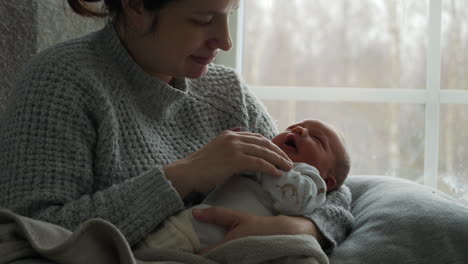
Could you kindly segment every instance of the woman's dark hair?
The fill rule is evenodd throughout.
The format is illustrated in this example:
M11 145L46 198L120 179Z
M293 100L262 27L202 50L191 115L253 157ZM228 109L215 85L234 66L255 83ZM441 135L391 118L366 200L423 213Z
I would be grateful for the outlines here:
M96 17L101 18L109 16L113 18L118 18L122 11L122 0L67 0L69 4L73 11L80 15L88 17ZM151 11L157 11L161 9L166 6L170 2L176 1L174 0L128 0L132 3L139 1L142 3L144 8ZM98 10L90 5L90 3L95 3L103 1L105 9L103 10Z

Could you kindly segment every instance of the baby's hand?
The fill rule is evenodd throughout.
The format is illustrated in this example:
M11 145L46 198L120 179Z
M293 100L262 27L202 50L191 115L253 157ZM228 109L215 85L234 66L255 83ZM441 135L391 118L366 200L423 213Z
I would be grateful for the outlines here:
M286 173L281 178L276 178L264 176L262 180L262 187L270 195L273 200L273 209L277 211L279 214L292 215L304 215L310 213L324 202L325 198L325 184L318 174L318 171L313 167L303 164L296 164L294 169Z

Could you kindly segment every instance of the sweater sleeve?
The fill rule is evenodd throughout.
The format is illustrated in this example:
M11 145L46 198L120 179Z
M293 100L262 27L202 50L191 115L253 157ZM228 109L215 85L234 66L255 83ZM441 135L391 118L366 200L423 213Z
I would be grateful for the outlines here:
M325 203L311 214L305 216L315 223L317 227L323 235L326 241L325 249L328 254L340 243L344 240L349 233L354 222L354 217L351 213L351 193L349 189L346 185L342 185L339 189L329 193L327 195Z
M175 190L166 179L162 168L155 168L135 177L101 190L94 190L93 158L98 129L87 106L93 95L87 95L82 85L89 85L85 78L71 77L64 76L62 72L69 74L65 68L54 70L52 66L41 70L36 70L20 82L0 122L0 205L22 215L57 224L73 231L81 223L92 218L102 218L116 225L126 237L132 246L147 235L163 220L183 208L183 203Z
M313 221L317 227L322 233L326 240L326 245L325 249L330 252L335 248L337 244L344 240L354 221L354 218L350 211L351 195L349 188L343 185L340 189L328 194L325 203L311 214L305 216ZM268 113L266 108L263 104L251 91L241 79L241 85L244 98L244 106L248 119L249 131L259 133L270 139L272 139L278 132L276 124Z

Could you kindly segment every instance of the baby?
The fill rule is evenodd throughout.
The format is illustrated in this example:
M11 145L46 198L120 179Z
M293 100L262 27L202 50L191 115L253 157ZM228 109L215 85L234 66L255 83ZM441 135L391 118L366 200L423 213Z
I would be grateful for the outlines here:
M224 237L226 230L216 225L199 222L192 217L191 210L195 208L204 208L212 206L216 206L245 211L257 215L268 216L280 214L301 216L309 214L325 202L326 193L337 189L343 184L350 170L350 159L345 147L343 137L330 125L318 120L305 120L305 121L292 125L272 139L273 143L283 150L294 163L293 169L277 178L257 173L247 173L233 177L210 193L202 203L166 220L161 228L151 234L142 242L141 247L152 247L176 249L192 253L220 242Z

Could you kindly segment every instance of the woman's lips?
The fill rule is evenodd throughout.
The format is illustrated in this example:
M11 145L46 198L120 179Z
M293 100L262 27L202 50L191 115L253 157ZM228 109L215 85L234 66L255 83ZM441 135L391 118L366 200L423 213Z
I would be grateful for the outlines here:
M214 58L216 57L214 56L207 57L191 56L192 59L197 63L201 65L207 65L213 62Z

